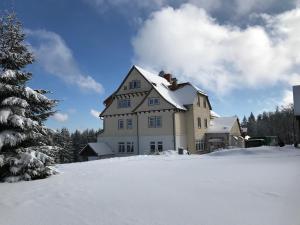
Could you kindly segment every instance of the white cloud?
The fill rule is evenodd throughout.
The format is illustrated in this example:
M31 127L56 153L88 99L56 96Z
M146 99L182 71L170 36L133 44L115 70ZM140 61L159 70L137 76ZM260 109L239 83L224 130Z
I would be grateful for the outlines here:
M281 106L288 106L288 105L293 103L293 92L290 90L284 90L283 95L282 101L280 105Z
M94 92L98 93L102 93L104 89L101 84L94 80L91 76L83 74L80 70L73 56L71 49L69 49L64 40L56 33L44 30L28 30L27 28L26 33L35 41L33 45L31 45L33 51L37 57L37 61L47 72L60 78L64 80L67 84L77 85L80 89Z
M54 114L53 117L56 121L61 122L66 122L68 119L69 118L68 114L64 113L62 113L58 112Z
M91 109L90 112L91 115L96 118L99 119L99 116L101 112L93 109Z
M135 55L134 62L158 71L162 69L178 75L180 79L196 82L206 89L221 94L229 93L233 89L267 87L283 81L285 85L290 84L291 80L297 80L300 76L299 72L300 64L300 8L275 16L264 16L266 26L250 26L244 29L231 25L220 25L202 9L190 4L186 4L177 9L166 7L152 14L150 18L145 21L133 41Z

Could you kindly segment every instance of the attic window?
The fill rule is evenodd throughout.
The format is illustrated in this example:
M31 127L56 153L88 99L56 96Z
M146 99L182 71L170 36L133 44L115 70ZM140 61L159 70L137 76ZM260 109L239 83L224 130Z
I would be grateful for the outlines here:
M160 103L159 98L149 98L148 101L148 105L150 106L155 105L159 105Z
M131 80L133 81L129 82L129 89L136 89L141 87L141 81L139 80Z
M119 100L118 101L118 108L127 108L131 107L131 103L130 99L121 99Z

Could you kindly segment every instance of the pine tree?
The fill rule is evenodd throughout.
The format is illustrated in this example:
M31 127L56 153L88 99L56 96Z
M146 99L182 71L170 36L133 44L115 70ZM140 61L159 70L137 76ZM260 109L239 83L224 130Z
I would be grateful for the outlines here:
M51 146L47 146L49 130L44 125L45 120L55 112L51 109L57 104L57 101L48 99L44 94L49 93L44 90L34 90L26 86L26 82L30 80L32 75L24 70L26 66L33 63L34 59L33 55L28 51L27 47L24 43L25 36L22 30L22 26L14 14L10 13L0 18L0 180L11 182L21 180L27 180L44 178L54 173L50 166L53 162L53 158L51 156L57 147Z
M76 130L71 136L73 146L73 150L74 160L75 162L79 161L79 152L81 149L81 142L80 144L81 135L80 131Z
M241 127L247 127L247 121L246 116L244 116L241 124Z
M61 131L57 131L56 135L55 136L55 142L60 148L58 154L58 158L60 163L67 163L74 162L73 144L72 141L70 133L67 128L62 128Z
M256 120L254 115L251 111L250 117L249 115L247 126L248 130L248 134L251 136L255 136L257 135L256 128Z

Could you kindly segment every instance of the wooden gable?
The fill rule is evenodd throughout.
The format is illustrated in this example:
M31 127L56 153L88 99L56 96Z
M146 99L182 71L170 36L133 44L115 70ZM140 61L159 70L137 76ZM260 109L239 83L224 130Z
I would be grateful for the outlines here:
M143 100L134 110L135 112L139 112L155 110L155 111L160 110L165 110L177 108L171 104L163 98L164 97L160 95L156 89L152 88L150 92L145 96ZM149 103L149 99L157 99L159 100L159 104L155 104L151 105Z

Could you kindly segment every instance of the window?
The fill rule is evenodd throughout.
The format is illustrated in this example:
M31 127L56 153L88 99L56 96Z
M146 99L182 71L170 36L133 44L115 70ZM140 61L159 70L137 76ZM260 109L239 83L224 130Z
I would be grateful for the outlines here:
M131 107L131 103L130 99L122 99L118 100L118 107L121 108L127 108Z
M196 140L196 150L199 151L205 150L205 142L202 140Z
M155 152L155 142L150 142L150 150L152 153Z
M149 98L148 101L148 105L150 106L155 105L159 105L160 103L159 98Z
M134 143L132 142L127 142L127 146L126 147L127 153L133 153L134 151Z
M124 142L120 142L119 141L118 146L119 153L125 153L125 143Z
M133 126L132 119L127 119L127 129L132 129Z
M134 143L132 141L131 149L131 153L135 152L134 151Z
M197 105L200 107L201 98L198 94L198 98Z
M209 127L208 126L208 120L206 118L204 121L205 124L205 128Z
M199 116L197 119L198 125L199 130L201 127L201 118Z
M119 119L118 122L118 129L124 129L124 120L123 119Z
M159 152L163 151L163 143L164 142L160 141L158 142L157 143L157 148Z
M148 127L150 128L154 128L155 126L155 118L153 115L152 117L148 117Z
M162 121L161 122L161 117L160 116L156 116L156 127L161 127Z
M158 128L162 126L162 123L161 116L152 116L148 117L148 127L151 128Z
M141 83L140 80L134 80L130 82L129 85L129 89L136 89L141 87Z
M206 100L207 99L203 98L203 105L205 109L206 107Z

